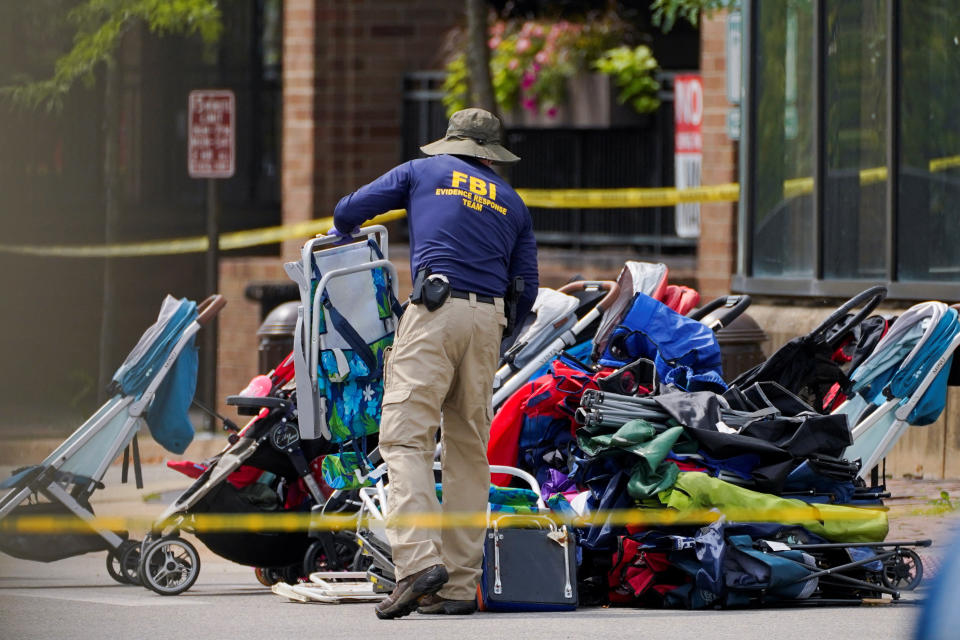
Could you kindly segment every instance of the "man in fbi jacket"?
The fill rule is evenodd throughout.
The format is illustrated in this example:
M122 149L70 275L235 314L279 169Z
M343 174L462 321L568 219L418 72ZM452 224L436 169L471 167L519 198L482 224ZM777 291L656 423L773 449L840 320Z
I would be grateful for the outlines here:
M429 157L404 163L340 200L334 212L335 233L345 236L368 219L389 210L406 208L409 222L411 269L415 285L410 305L402 317L391 352L385 356L385 384L379 446L389 472L389 514L485 513L490 482L486 451L490 431L492 386L506 319L504 301L509 286L522 278L522 286L514 286L515 317L520 324L532 307L538 288L537 252L529 211L517 194L490 166L495 163L509 164L520 160L500 144L500 122L492 113L472 107L452 114L445 137L421 148ZM418 525L399 527L388 523L387 532L397 573L398 587L375 608L378 618L391 619L412 613L467 614L476 611L476 588L481 571L484 528L470 527L436 529ZM442 412L442 507L436 496L432 461Z

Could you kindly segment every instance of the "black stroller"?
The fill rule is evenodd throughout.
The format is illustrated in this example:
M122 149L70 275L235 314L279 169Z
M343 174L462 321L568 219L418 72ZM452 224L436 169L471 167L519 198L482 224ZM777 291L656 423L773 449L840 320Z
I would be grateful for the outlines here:
M212 460L194 483L163 513L140 549L137 574L142 584L161 595L175 595L190 589L199 574L199 558L193 546L178 535L180 530L191 531L215 553L230 560L258 568L258 577L264 585L281 581L293 582L315 571L348 568L357 551L352 536L310 538L306 525L288 530L269 529L258 522L237 527L243 516L276 513L286 510L309 512L312 507L324 505L332 491L317 478L332 478L354 464L369 465L366 453L375 443L379 424L384 349L392 343L399 307L396 301L396 271L386 259L386 229L376 226L362 229L355 237L364 241L337 247L335 238L320 236L304 245L301 262L287 263L287 272L300 286L302 298L291 361L294 375L277 377L260 393L228 397L227 403L256 418L231 438L231 444ZM308 496L294 505L279 496L301 480ZM253 483L230 482L241 468L251 468L260 477ZM202 519L225 515L223 526L196 526Z

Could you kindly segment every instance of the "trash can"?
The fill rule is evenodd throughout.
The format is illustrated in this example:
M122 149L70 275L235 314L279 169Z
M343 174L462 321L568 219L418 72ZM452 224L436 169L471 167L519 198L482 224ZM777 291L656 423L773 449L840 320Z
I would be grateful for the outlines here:
M258 366L260 374L265 374L272 370L284 360L292 351L295 330L300 302L292 301L281 304L269 312L259 328L256 334L259 339L258 352Z
M742 373L752 368L766 359L761 346L768 338L766 334L749 314L743 313L730 324L717 332L717 339L721 354L724 381L730 382Z

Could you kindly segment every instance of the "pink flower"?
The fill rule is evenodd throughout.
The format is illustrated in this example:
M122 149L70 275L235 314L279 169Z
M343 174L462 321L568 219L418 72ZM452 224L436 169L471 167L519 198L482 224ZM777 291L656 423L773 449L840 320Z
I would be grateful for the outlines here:
M551 107L547 110L546 115L551 118L555 118L557 115L558 111L556 107Z
M541 65L545 65L548 61L548 54L546 50L541 50L535 55L534 59L537 64Z
M529 72L525 72L523 76L521 85L523 89L527 89L531 87L534 83L536 79L536 74Z
M506 24L502 21L498 21L491 24L490 31L491 35L498 36L502 36L506 28Z
M531 45L529 38L521 37L518 41L516 45L516 53L522 53L529 49Z
M522 102L522 106L529 111L534 112L537 110L537 106L536 99L532 97L527 97Z
M542 26L536 23L531 30L531 35L534 37L541 38L544 34L544 30Z
M516 70L519 66L520 62L519 59L515 58L511 58L509 62L508 63L508 68L511 70Z
M498 35L493 37L488 40L488 45L491 50L494 50L501 44L502 40Z

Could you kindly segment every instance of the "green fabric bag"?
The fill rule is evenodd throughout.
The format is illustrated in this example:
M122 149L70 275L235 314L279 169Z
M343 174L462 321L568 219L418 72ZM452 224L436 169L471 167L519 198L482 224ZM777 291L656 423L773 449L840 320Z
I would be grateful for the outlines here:
M822 504L809 504L800 500L784 498L754 491L728 483L699 472L680 472L673 488L659 493L660 501L666 506L677 510L681 513L716 509L728 515L731 521L757 521L757 517L785 524L797 524L833 542L878 542L884 540L888 532L888 521L886 512L874 509Z

